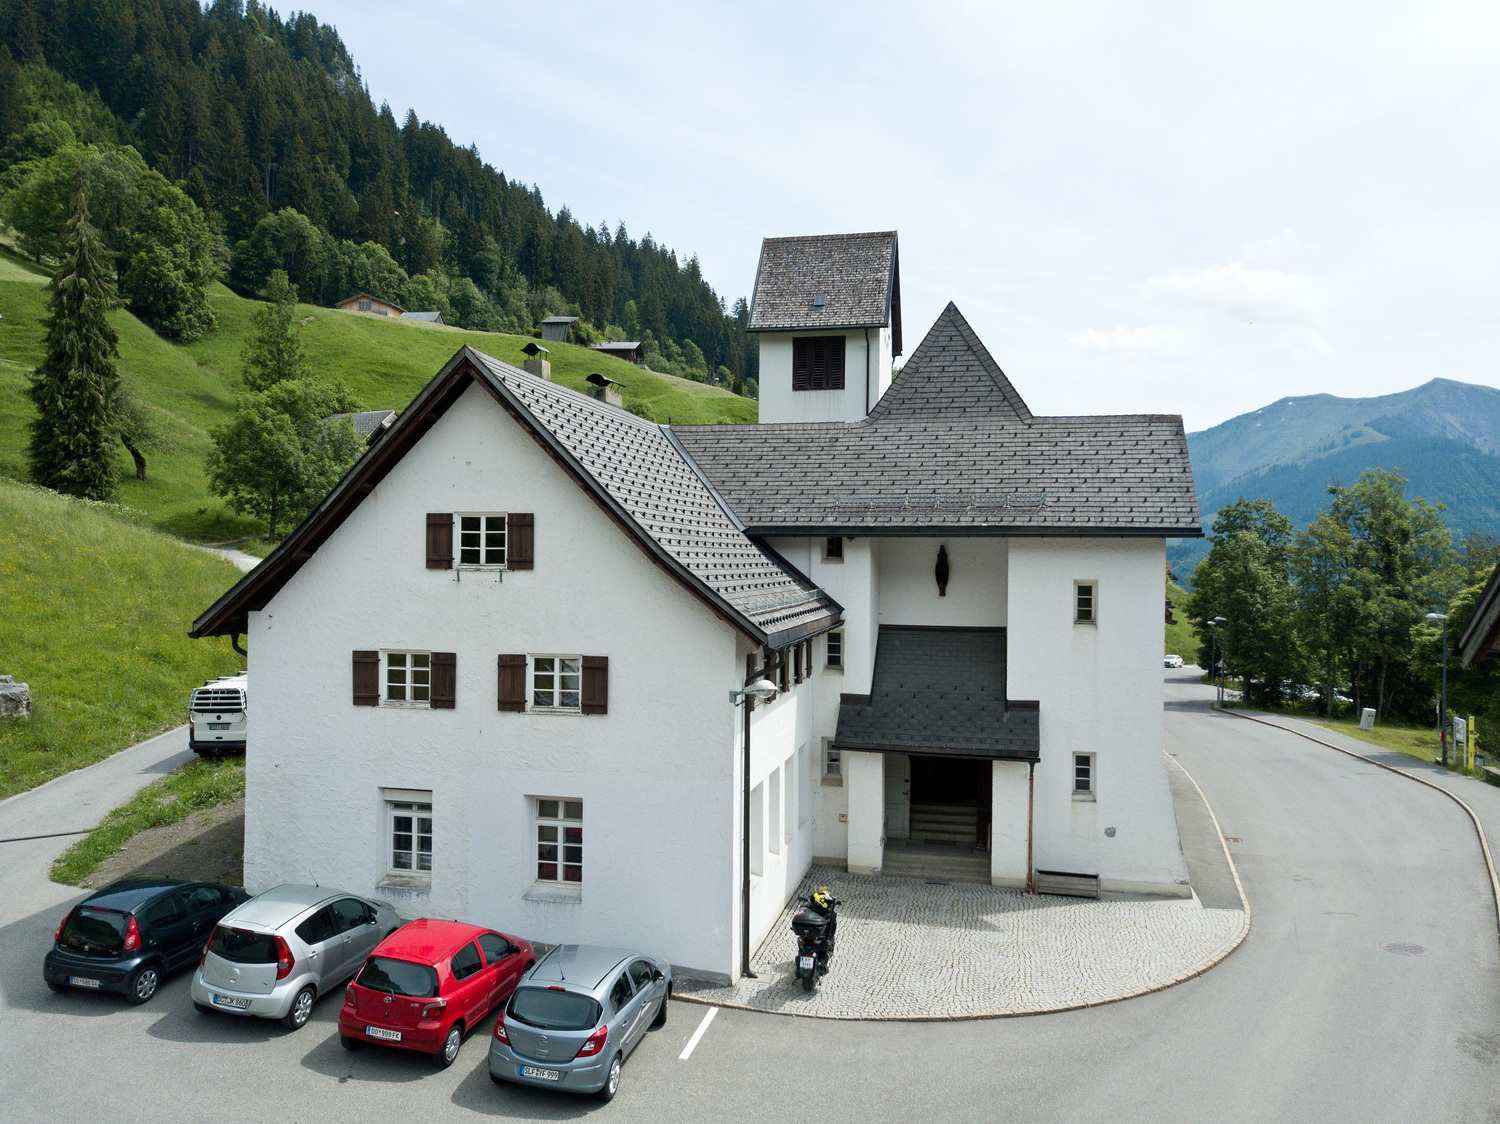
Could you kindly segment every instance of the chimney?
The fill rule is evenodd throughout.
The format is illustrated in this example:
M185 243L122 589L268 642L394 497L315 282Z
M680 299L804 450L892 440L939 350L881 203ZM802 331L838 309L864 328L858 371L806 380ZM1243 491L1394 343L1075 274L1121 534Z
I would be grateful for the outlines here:
M527 373L551 382L550 362L541 356L550 354L549 350L540 346L534 342L530 342L521 350L529 357L524 361L523 368Z
M597 400L618 408L624 409L623 392L620 384L599 374L595 373L587 376L586 380L590 385L587 393Z

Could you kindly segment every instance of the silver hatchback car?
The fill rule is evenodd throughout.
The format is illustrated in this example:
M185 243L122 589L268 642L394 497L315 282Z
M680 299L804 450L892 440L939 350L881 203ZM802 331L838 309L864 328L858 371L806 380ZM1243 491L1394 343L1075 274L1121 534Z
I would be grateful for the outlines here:
M279 1019L291 1030L301 1029L310 1017L315 1000L351 977L380 942L403 923L391 904L318 886L284 885L262 893L224 916L214 929L192 982L191 995L196 1010Z
M670 964L621 949L565 944L553 949L522 977L501 1017L497 1019L488 1059L489 1076L497 1083L512 1082L593 1094L608 1102L617 1093L623 1062L644 1038L647 1029L665 1025L672 984Z

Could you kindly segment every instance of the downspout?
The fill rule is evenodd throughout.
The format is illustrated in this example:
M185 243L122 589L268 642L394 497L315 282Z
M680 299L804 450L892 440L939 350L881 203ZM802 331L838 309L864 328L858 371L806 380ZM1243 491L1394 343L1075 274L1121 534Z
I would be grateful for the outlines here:
M741 969L742 977L752 979L760 978L751 970L751 923L750 916L751 894L751 834L749 820L751 809L751 712L755 700L745 695L741 703L743 709L742 822L742 955ZM745 688L760 678L771 678L771 674L778 670L782 661L780 652L776 650L757 673L752 671L744 683Z
M1027 874L1026 889L1029 894L1035 894L1033 861L1034 813L1034 777L1035 761L1029 761L1028 766L1028 831L1027 854Z
M231 646L236 652L248 658L248 654L246 650L240 646L239 639L240 633L236 632L231 634Z
M870 396L870 351L869 328L864 328L865 355L865 386L866 396L865 417L869 415L871 407Z

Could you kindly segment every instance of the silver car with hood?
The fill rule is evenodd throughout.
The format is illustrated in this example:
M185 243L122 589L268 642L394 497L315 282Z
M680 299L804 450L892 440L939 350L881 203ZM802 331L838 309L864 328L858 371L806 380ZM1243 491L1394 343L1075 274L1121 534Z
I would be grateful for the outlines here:
M648 1029L665 1025L672 984L670 963L624 949L564 944L553 949L522 977L501 1017L497 1019L488 1059L489 1074L496 1084L508 1082L593 1094L608 1102L618 1090L623 1063L644 1038Z
M191 996L197 1010L279 1019L290 1029L298 1030L309 1020L315 1000L349 979L380 942L403 923L390 903L317 886L282 885L257 896L224 916L215 926L192 982Z

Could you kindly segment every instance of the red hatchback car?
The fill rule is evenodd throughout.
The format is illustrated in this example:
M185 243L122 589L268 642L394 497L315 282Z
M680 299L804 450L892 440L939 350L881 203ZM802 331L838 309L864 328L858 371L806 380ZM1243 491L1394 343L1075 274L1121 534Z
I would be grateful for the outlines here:
M464 1035L509 998L523 972L536 961L531 946L524 939L456 921L418 919L398 929L377 946L349 985L339 1017L339 1030L343 1046L354 1050L369 1042L430 1054L439 1069L453 1064Z

